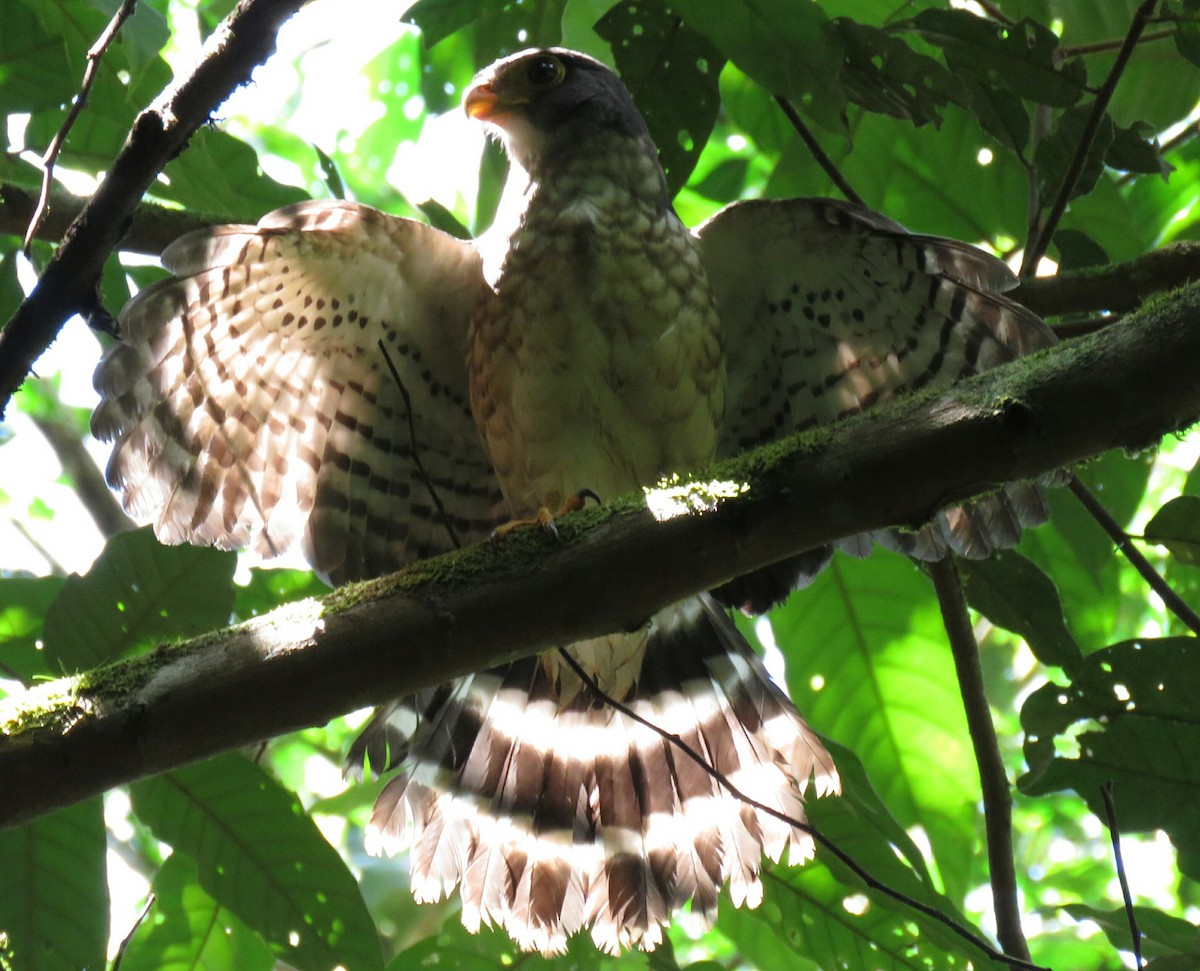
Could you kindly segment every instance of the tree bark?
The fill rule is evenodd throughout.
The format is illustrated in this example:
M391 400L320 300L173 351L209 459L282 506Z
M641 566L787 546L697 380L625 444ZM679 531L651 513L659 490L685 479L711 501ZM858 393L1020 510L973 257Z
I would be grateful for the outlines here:
M1193 285L1118 324L935 393L921 394L702 471L669 488L564 519L558 544L537 529L409 568L391 577L347 587L323 599L285 607L254 621L84 674L41 685L0 705L0 825L9 825L138 778L414 691L522 654L642 624L657 608L789 555L863 530L923 522L939 507L1115 448L1142 449L1200 417L1200 384L1193 373L1200 351L1200 285Z

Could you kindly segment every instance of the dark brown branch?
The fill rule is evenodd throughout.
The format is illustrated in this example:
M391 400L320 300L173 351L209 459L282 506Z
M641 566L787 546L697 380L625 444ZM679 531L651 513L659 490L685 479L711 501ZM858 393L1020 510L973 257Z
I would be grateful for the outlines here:
M64 470L71 477L75 493L101 533L108 538L120 532L135 528L136 524L124 512L115 495L108 487L101 472L75 432L52 419L33 416L33 421L51 446Z
M1135 970L1140 971L1143 967L1143 959L1141 949L1141 934L1137 921L1120 843L1120 836L1112 794L1113 784L1110 780L1099 786L1114 854L1114 863L1122 893L1124 905L1132 941L1132 949L1135 959Z
M99 37L86 54L86 65L79 91L62 123L42 156L43 175L37 203L23 237L23 248L27 254L49 204L55 165L69 132L85 107L104 55L125 22L134 12L137 0L124 0Z
M1134 310L1150 295L1175 288L1200 278L1200 242L1180 241L1145 254L1131 261L1046 277L1027 277L1008 295L1044 317L1104 310L1119 312Z
M191 76L169 92L160 103L142 112L100 187L72 225L38 283L0 334L0 416L37 358L56 336L66 318L86 306L105 260L119 243L136 205L167 162L181 151L190 136L273 50L276 30L306 0L241 0L224 29L215 34L205 56Z
M1056 53L1059 57L1064 59L1077 56L1106 52L1120 49L1125 42L1125 38L1112 38L1110 39L1075 45L1066 45L1058 49ZM1175 28L1169 28L1142 34L1137 43L1143 44L1160 40L1173 38L1176 32Z
M167 245L186 232L226 222L225 218L172 208L149 202L141 202L134 210L126 233L119 243L120 251L158 256ZM37 231L36 238L54 243L62 239L70 225L82 212L87 200L55 186L51 191L49 208ZM33 217L36 200L25 188L0 183L0 234L20 235Z
M929 917L978 949L990 959L1018 968L1047 971L1032 963L1027 953L1023 958L999 952L984 939L937 908L904 894L878 879L835 842L826 836L810 822L795 818L750 796L735 785L700 753L684 741L680 735L667 731L607 694L567 650L559 648L559 655L592 692L608 705L658 735L676 748L737 800L807 834L823 849L835 857L861 879L868 888L886 895Z
M958 570L952 557L928 565L954 661L981 784L990 880L998 938L1006 954L1027 961L1031 959L1021 922L1012 837L1012 796L986 694L978 647L970 620Z
M534 530L336 593L322 602L285 608L248 623L75 678L46 683L0 704L0 824L10 824L138 778L429 686L512 657L638 625L654 611L689 594L839 537L893 524L919 524L939 506L1115 448L1142 448L1200 417L1200 385L1193 373L1200 354L1200 286L1193 286L1100 333L1073 341L968 381L946 392L922 394L702 473L695 487L678 486L650 510L639 501L561 519L562 545ZM708 489L714 477L745 484L746 489ZM612 518L580 539L581 524ZM707 504L714 510L700 516L687 511Z
M1137 547L1128 533L1124 531L1082 481L1072 475L1069 484L1071 491L1150 587L1162 600L1166 609L1175 615L1181 622L1195 633L1200 635L1200 616L1171 588Z
M1047 250L1060 221L1073 194L1095 138L1117 85L1156 5L1159 0L1143 0L1134 15L1129 29L1112 66L1094 101L1092 109L1052 207L1027 248L1022 263L1020 276L1032 275Z
M775 100L814 158L842 194L846 200L861 205L865 205L864 201L845 178L805 124L789 100L781 95L774 95Z

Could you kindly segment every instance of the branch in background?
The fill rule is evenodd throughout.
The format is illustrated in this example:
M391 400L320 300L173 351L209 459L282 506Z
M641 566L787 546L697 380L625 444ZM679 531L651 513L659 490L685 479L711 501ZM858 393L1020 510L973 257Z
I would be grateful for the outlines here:
M1195 633L1200 636L1200 617L1166 582L1136 546L1129 534L1124 531L1082 481L1071 475L1068 485L1071 491L1151 588L1162 600L1166 609L1175 615L1181 622Z
M1075 45L1064 45L1056 51L1058 57L1064 59L1078 56L1111 51L1120 49L1127 40L1123 38L1113 38L1105 40ZM1160 40L1173 38L1177 32L1174 27L1142 34L1137 43L1143 44Z
M227 222L227 218L171 208L151 202L141 202L134 210L126 232L119 244L120 250L158 257L167 245L187 232ZM51 189L49 209L39 226L36 238L53 243L62 239L70 225L79 216L87 202L86 198L77 196L59 187ZM17 186L0 183L0 234L19 235L32 219L37 200L25 189Z
M1136 971L1141 971L1143 964L1141 949L1142 936L1138 925L1120 843L1120 836L1112 794L1113 784L1110 780L1100 785L1100 791L1103 802L1114 855L1114 863L1122 893L1125 911L1130 930Z
M42 156L43 175L38 201L23 237L23 248L27 254L49 204L55 164L70 131L86 104L104 55L124 23L133 14L137 0L124 0L100 36L86 54L86 66L79 91L61 125Z
M36 359L54 339L66 319L87 304L106 258L116 247L139 200L168 161L180 152L190 136L236 88L249 79L252 69L272 54L276 29L301 6L306 0L241 0L223 29L212 36L207 52L192 74L137 117L127 140L99 188L71 226L35 288L0 334L0 417Z
M864 201L844 177L800 117L788 99L781 95L775 95L774 99L820 166L847 200L860 205L865 205Z
M1119 312L1135 310L1149 295L1173 289L1200 278L1200 242L1180 241L1143 255L1131 261L1098 268L1091 268L1048 277L1024 277L1019 287L1006 294L1043 317L1104 310Z
M244 625L172 646L82 676L45 683L6 701L0 719L0 824L12 824L126 782L493 666L509 658L639 625L661 607L807 548L887 525L921 523L943 505L1119 447L1141 448L1200 417L1200 387L1193 366L1200 357L1200 286L1193 286L1095 335L1068 342L940 392L923 393L700 473L694 487L676 486L652 512L640 501L560 520L563 546L533 530L335 593L324 600L286 607ZM747 485L734 499L715 499L704 485L713 476ZM609 520L579 538L581 523Z
M1019 275L1023 277L1032 275L1047 250L1075 189L1094 140L1120 78L1159 0L1143 0L1133 17L1130 27L1111 68L1094 101L1092 110L1051 209L1026 248Z
M101 472L75 431L52 419L32 416L33 421L50 445L64 470L72 480L75 493L92 518L101 534L107 539L120 532L135 528L137 524L126 515L115 495L108 487Z
M928 565L954 662L981 784L984 812L989 874L998 938L1006 954L1028 961L1030 953L1021 923L1012 834L1012 796L986 694L979 653L963 593L961 580L952 555Z

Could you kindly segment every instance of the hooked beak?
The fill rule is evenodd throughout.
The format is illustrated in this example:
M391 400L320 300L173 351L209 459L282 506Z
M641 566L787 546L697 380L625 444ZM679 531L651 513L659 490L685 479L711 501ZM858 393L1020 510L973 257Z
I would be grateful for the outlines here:
M525 99L503 99L495 90L490 82L481 82L471 86L465 94L463 104L464 110L471 118L482 121L494 121L521 103L525 103Z

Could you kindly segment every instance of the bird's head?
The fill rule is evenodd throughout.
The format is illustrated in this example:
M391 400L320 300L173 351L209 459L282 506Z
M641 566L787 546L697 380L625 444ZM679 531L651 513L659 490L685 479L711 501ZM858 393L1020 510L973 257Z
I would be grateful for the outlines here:
M464 96L464 108L469 116L485 123L502 141L513 159L530 170L539 158L582 147L594 134L618 132L637 137L648 135L645 123L620 79L606 65L581 53L558 48L528 50L497 61L476 75Z

